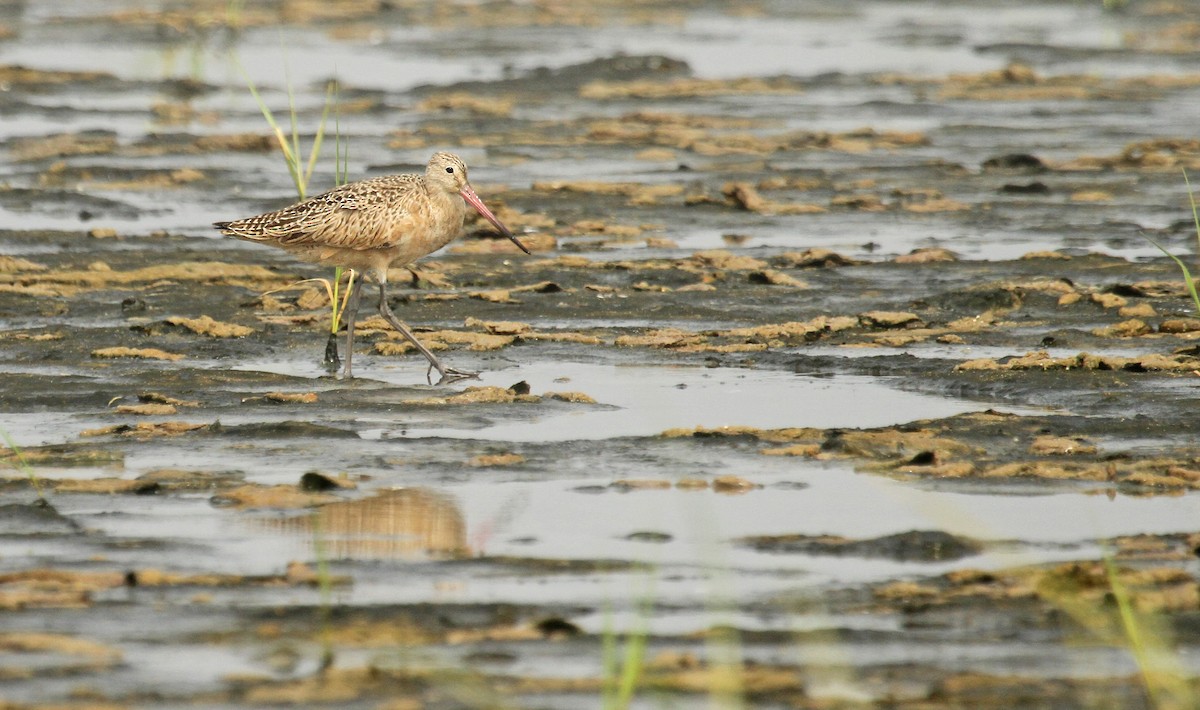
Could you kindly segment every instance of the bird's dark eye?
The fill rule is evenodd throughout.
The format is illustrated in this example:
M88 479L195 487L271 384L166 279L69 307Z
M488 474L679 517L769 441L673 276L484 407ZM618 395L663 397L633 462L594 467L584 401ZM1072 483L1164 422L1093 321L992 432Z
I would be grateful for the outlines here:
M454 173L454 168L451 166L445 168L446 173Z

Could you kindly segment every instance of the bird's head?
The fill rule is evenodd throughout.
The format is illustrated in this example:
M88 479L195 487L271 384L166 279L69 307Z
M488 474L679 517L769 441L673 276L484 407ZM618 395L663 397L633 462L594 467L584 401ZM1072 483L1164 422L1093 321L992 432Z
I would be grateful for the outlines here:
M445 152L437 152L431 158L426 169L426 181L451 193L456 193L499 231L528 255L530 251L505 227L476 194L468 182L466 165L458 156Z
M466 164L458 156L447 152L438 152L431 157L426 167L426 180L432 184L452 193L458 193L464 185L468 185Z

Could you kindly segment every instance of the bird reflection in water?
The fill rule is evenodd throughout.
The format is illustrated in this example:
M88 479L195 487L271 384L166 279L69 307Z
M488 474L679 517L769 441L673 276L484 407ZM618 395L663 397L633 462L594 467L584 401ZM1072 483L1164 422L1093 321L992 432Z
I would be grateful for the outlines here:
M419 488L383 490L370 498L326 504L313 511L311 515L261 519L262 525L283 533L307 537L316 541L317 536L328 559L385 559L426 557L455 558L468 556L466 522L453 498L431 490Z

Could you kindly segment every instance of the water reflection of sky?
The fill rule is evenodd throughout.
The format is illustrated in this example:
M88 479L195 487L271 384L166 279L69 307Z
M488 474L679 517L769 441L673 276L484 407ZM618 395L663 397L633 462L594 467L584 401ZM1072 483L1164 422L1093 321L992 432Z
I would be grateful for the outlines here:
M497 79L506 73L543 66L557 67L623 52L631 54L661 54L687 61L699 77L723 77L786 74L808 76L826 73L902 72L939 75L949 68L965 73L999 67L1007 60L1002 53L981 52L978 48L1004 43L1035 44L1079 50L1109 51L1121 48L1122 28L1095 3L1025 6L1008 12L1003 21L971 4L960 8L940 3L858 2L833 9L816 5L764 18L751 12L736 17L699 10L664 19L661 24L617 23L602 27L516 26L481 31L406 25L377 25L372 35L336 41L320 30L252 28L243 33L237 49L250 77L262 83L276 83L286 67L297 86L329 78L332 66L354 86L401 90L420 84ZM59 1L36 3L26 10L28 41L0 47L0 61L63 69L105 69L127 79L148 79L199 72L204 81L240 84L225 62L224 49L216 40L204 44L181 39L172 44L125 42L100 45L85 38L72 39L72 26L55 20L104 10L101 5ZM1151 69L1121 58L1087 57L1087 72L1115 76ZM1067 56L1061 59L1065 71L1084 69ZM1153 71L1171 71L1159 61Z

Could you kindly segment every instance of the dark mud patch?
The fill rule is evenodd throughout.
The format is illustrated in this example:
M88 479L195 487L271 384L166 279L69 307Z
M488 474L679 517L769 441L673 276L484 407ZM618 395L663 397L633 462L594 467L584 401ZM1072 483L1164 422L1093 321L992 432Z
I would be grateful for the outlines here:
M736 542L756 550L782 554L793 553L846 556L878 557L907 562L928 562L956 560L975 555L981 551L981 547L977 542L956 537L940 531L913 531L869 540L850 540L839 537L825 537L802 535L792 535L742 538Z
M10 536L45 535L68 535L82 532L81 528L68 517L61 515L48 504L44 503L23 504L11 503L0 506L0 535Z

